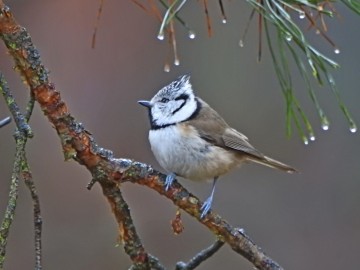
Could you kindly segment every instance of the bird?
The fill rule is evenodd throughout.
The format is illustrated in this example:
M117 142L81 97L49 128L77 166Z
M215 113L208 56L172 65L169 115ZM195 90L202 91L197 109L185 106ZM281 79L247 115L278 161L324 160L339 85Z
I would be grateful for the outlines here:
M153 154L158 162L167 172L165 183L165 191L169 189L177 176L194 181L212 181L212 188L209 196L202 205L200 209L201 213L200 218L204 218L210 212L214 196L216 184L219 177L238 167L245 162L254 162L289 173L298 172L292 167L265 155L250 144L246 136L230 126L226 122L220 115L203 100L194 93L189 74L184 74L159 90L150 101L140 99L139 104L147 108L150 122L149 140Z

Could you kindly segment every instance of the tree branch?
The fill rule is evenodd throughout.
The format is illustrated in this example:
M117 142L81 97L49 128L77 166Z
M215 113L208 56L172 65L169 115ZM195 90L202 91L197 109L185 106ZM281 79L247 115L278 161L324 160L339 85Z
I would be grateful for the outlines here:
M196 268L198 266L204 261L210 257L220 249L224 244L224 242L218 239L215 243L200 252L187 263L181 262L177 263L176 268L176 270L192 270Z
M19 107L15 101L14 97L11 93L2 73L0 73L0 89L7 105L15 121L15 123L17 127L20 131L25 133L25 136L30 138L33 137L33 133L24 116L21 112Z
M18 192L19 180L21 168L21 162L22 153L24 149L24 145L23 141L19 141L17 140L15 153L15 159L12 172L11 179L10 189L8 203L5 212L5 214L0 227L0 269L3 269L4 260L5 260L7 240L12 223L15 214L15 210L17 205Z
M4 127L5 126L11 122L11 117L5 117L5 118L0 120L0 128Z
M42 219L40 207L40 202L30 169L27 160L26 153L24 153L23 160L22 178L23 178L26 185L30 192L31 197L33 201L33 209L34 231L35 255L35 270L42 270L42 243L41 239L42 233ZM28 123L32 114L34 106L35 100L33 96L34 95L30 95L30 99L26 107L25 119Z
M42 220L40 208L40 202L39 197L37 194L36 188L32 178L32 175L24 152L23 160L24 168L22 168L22 177L24 181L30 192L33 202L33 208L34 228L34 232L35 254L35 270L42 270L42 246L41 242L42 228Z
M35 241L35 270L41 270L41 226L42 220L40 214L40 204L32 178L28 163L27 161L25 149L28 138L33 136L31 129L27 122L28 122L33 110L34 100L31 96L27 109L25 117L20 111L20 109L12 95L6 81L5 80L2 73L0 73L0 90L11 113L15 121L16 127L17 127L14 135L16 143L15 157L11 179L10 191L8 203L5 213L5 215L0 228L0 269L2 269L5 260L7 239L14 216L17 203L18 193L19 178L22 177L29 189L34 203L34 219Z
M55 128L60 138L64 153L65 159L73 159L88 169L92 175L93 181L98 181L114 213L118 226L120 238L124 246L125 251L133 261L133 269L148 269L152 268L163 269L160 264L152 264L157 261L146 252L133 224L128 206L122 196L119 183L128 181L147 186L170 199L173 203L197 219L223 241L230 245L232 249L243 256L259 269L283 269L274 261L265 255L257 245L245 234L229 224L217 214L210 212L204 219L200 219L200 208L202 204L199 199L191 194L179 184L175 182L167 192L164 188L165 175L153 170L149 165L124 159L114 159L111 151L99 147L94 140L81 124L77 122L69 112L65 103L53 84L49 81L45 67L41 63L39 54L33 44L29 35L24 28L17 24L10 10L0 1L0 35L16 63L16 68L30 88L32 94L44 113Z
M283 269L281 266L265 254L250 238L244 231L232 226L219 215L211 211L204 218L200 218L202 202L197 197L190 193L181 185L176 180L166 192L164 187L165 183L166 175L155 170L149 165L126 159L114 159L111 161L115 164L113 178L114 181L127 182L127 181L146 186L156 191L169 199L177 206L195 218L204 225L215 235L221 240L225 242L235 251L250 261L253 265L259 269Z

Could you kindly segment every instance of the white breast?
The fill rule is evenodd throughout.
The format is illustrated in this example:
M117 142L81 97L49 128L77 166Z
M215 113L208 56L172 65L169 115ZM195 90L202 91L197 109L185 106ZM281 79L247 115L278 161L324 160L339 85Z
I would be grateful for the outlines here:
M193 128L187 125L181 124L171 126L165 128L154 130L150 130L149 135L149 139L153 153L161 166L169 173L174 173L180 176L194 181L209 180L217 176L223 175L236 166L240 164L241 160L233 153L222 148L210 144L199 137L197 131Z

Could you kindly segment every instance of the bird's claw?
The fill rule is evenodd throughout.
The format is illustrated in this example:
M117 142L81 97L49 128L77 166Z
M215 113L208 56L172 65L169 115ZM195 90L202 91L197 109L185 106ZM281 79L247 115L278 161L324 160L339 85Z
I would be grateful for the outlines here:
M165 191L169 191L168 190L172 184L175 179L175 174L173 173L171 173L166 176L165 185Z
M212 201L212 197L207 198L206 200L203 204L200 209L201 211L201 213L200 218L203 219L210 210L211 208Z

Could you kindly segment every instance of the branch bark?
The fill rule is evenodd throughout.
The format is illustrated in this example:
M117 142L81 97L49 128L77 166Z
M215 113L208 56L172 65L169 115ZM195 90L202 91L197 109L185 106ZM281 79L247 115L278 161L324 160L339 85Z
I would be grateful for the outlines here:
M25 148L28 138L32 138L33 134L28 123L32 113L34 105L34 98L31 96L27 106L25 115L22 114L1 72L0 73L0 91L4 97L6 103L12 115L15 120L16 128L14 136L16 144L15 157L11 179L10 192L7 206L3 220L0 227L0 269L3 269L6 251L7 240L15 213L17 203L18 193L19 178L22 178L30 191L34 204L34 219L35 241L35 270L42 270L41 257L42 252L41 247L41 238L42 220L40 212L40 204L39 200L27 160Z
M100 184L104 194L112 209L117 222L120 238L126 252L134 263L132 269L164 269L154 257L147 253L144 248L133 224L128 206L122 195L120 188L120 183L131 182L149 187L169 199L176 205L198 220L220 239L228 244L236 252L248 259L256 268L265 270L282 269L274 260L264 254L258 246L242 231L232 226L214 212L210 212L204 219L200 219L200 209L202 204L199 199L182 187L179 183L175 182L167 192L164 188L165 175L152 169L149 165L124 159L117 159L113 157L112 152L98 146L89 132L85 130L81 123L78 123L70 113L65 103L61 98L53 83L49 80L47 71L41 62L39 53L34 46L26 29L17 24L9 8L0 0L0 35L14 60L18 71L30 89L31 93L40 106L45 115L56 130L61 141L65 159L72 159L85 166L92 175L93 181L89 186L96 181Z

